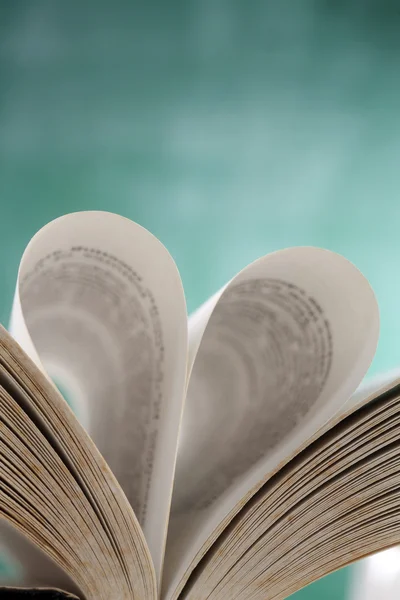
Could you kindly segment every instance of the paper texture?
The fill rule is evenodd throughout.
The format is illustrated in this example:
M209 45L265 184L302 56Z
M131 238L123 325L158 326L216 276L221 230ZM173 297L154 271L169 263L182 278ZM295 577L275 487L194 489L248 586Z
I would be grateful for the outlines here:
M368 282L352 264L336 254L316 248L295 248L268 255L246 268L189 320L189 363L192 367L180 441L163 589L170 595L194 563L193 557L202 555L217 533L261 483L264 478L336 414L357 387L368 368L376 349L379 327L379 319L376 301Z
M186 307L180 278L173 260L159 241L142 227L122 217L103 212L86 212L63 216L43 228L28 245L21 263L10 329L15 338L41 369L66 389L76 412L119 481L144 531L158 576L161 572L178 436L186 377L187 333Z
M175 599L195 567L231 521L266 481L333 421L393 383L355 393L375 353L379 329L379 316L375 297L367 281L351 263L330 251L314 248L294 248L270 254L249 265L188 319L181 282L176 266L165 248L148 231L120 216L98 212L70 214L47 225L32 239L21 261L11 323L12 334L53 385L60 387L119 481L145 534L160 585L167 528L168 539L162 598ZM172 511L169 517L173 481Z

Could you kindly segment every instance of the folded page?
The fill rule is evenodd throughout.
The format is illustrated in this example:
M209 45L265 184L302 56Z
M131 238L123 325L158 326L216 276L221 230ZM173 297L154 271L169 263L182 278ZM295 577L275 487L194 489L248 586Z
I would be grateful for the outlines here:
M11 333L41 369L60 386L119 481L143 529L159 578L162 565L179 429L186 381L187 325L186 307L180 278L174 261L160 242L145 229L123 217L103 212L82 212L61 217L43 228L32 240L25 251L20 267L11 323Z
M192 369L184 415L175 482L163 593L169 597L182 583L200 558L233 516L262 484L266 476L286 460L335 415L358 386L374 355L378 338L379 320L375 297L367 281L350 262L331 252L314 248L295 248L268 255L246 268L192 317L189 323L189 364Z

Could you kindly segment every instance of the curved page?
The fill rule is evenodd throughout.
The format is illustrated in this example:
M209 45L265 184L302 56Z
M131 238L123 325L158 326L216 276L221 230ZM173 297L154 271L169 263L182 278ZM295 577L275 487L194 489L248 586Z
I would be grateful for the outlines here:
M244 270L195 314L189 321L189 365L192 369L183 421L168 541L164 593L168 597L180 590L192 569L233 516L262 484L266 477L282 464L335 415L356 388L367 370L376 348L379 325L377 303L368 282L352 264L332 252L314 248L296 248L275 253L257 261Z
M162 564L186 374L187 336L186 306L180 278L174 262L162 244L145 229L123 217L103 212L81 212L59 218L42 229L30 242L21 261L10 331L23 348L43 371L59 385L119 481L143 529L159 579Z

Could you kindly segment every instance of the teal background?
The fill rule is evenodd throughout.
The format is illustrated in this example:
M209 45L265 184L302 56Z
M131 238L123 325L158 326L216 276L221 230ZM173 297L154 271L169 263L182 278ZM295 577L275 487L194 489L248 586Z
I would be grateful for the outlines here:
M308 244L324 246L344 254L368 276L377 294L382 316L381 340L372 371L385 370L400 365L400 280L398 276L400 251L399 154L400 145L399 16L398 2L341 0L254 1L222 0L116 1L4 0L0 7L0 321L8 322L19 259L31 236L46 222L66 212L85 209L106 209L126 215L150 229L169 248L181 271L190 311L196 307L239 269L260 255L290 245ZM298 600L345 598L351 572L347 568L295 595Z

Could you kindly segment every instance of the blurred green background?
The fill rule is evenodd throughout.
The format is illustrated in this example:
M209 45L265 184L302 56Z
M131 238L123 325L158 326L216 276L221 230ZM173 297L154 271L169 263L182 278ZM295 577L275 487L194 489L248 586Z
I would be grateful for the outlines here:
M399 154L400 150L399 8L397 2L341 0L253 1L224 0L114 1L6 0L0 3L0 321L8 322L19 259L31 236L46 222L66 212L85 209L107 209L128 216L150 229L169 248L181 271L190 311L196 307L239 269L260 255L289 245L309 244L324 246L344 254L368 276L378 296L382 318L381 342L371 371L385 370L400 365L400 280L397 273L400 254ZM296 600L345 598L352 572L348 568L296 594Z

